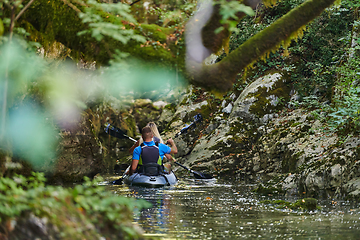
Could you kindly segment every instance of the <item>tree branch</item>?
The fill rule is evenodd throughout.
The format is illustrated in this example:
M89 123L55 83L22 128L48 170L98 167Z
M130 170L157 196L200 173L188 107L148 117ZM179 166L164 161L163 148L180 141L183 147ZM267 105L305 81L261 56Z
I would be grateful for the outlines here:
M221 61L213 65L203 66L196 67L196 63L192 63L195 71L191 72L192 77L192 81L194 84L223 91L231 89L237 75L243 69L257 60L264 56L271 51L278 49L278 47L290 39L292 35L322 13L325 9L333 4L336 0L308 0L291 11L282 17L265 29L248 40Z
M27 5L23 8L15 18L15 21L17 21L23 13L27 10L34 0L30 0Z

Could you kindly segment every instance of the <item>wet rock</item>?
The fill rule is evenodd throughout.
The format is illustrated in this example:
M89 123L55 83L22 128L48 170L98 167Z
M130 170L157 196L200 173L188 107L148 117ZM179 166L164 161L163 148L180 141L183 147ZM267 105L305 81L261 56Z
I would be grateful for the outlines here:
M296 195L298 194L298 190L296 180L296 175L294 174L289 174L284 180L282 186L283 191L289 196L292 195Z
M360 178L356 178L351 180L346 184L345 183L344 189L347 194L347 198L352 199L354 199L358 201L360 200Z
M175 115L180 117L180 119L184 119L187 113L194 111L198 109L201 109L202 106L207 105L208 105L208 102L205 100L199 103L191 104L187 105L183 105L178 108L175 114Z
M205 128L205 133L208 134L209 134L213 131L218 127L220 123L211 123L211 125L210 123L206 129Z
M341 185L343 182L342 178L343 168L340 164L336 164L330 168L329 178L329 182L330 188L337 187L341 186Z
M305 184L306 192L306 193L310 195L314 195L319 196L319 190L324 190L325 183L324 180L324 175L322 171L318 170L316 171L311 171L306 177L306 179L304 183Z
M247 119L262 118L266 114L268 114L282 108L277 108L282 105L280 99L289 99L290 90L288 88L280 73L276 73L274 74L270 74L258 79L245 88L234 103L234 107L230 117L238 116L242 118Z
M229 112L230 114L233 107L231 103L229 103L226 107L222 109L222 112L227 113L229 114Z
M157 102L153 102L153 106L160 109L161 108L163 108L167 105L169 104L163 101L155 101Z
M317 200L318 199L310 198L304 198L299 200L298 200L294 203L294 207L302 209L309 211L313 211L318 209Z

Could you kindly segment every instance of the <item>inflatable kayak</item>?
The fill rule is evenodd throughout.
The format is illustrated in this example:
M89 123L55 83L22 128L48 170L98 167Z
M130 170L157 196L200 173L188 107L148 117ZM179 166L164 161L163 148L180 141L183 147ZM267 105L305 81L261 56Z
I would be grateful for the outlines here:
M135 173L130 176L126 175L123 179L125 183L131 186L135 186L154 187L158 187L169 186L173 185L177 183L177 178L173 172L171 171L169 174L165 173L155 176L150 176L140 173Z

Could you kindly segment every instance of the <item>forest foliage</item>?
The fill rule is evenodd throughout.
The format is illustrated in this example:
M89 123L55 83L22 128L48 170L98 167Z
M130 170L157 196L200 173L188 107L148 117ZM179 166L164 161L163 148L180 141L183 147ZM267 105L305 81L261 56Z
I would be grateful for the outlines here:
M293 88L293 94L292 101L288 103L289 108L303 107L307 108L324 123L324 130L338 133L344 136L355 134L359 129L359 91L360 65L359 10L360 3L353 1L342 1L340 5L330 8L307 26L302 37L293 42L286 48L281 48L277 51L270 54L266 61L259 61L247 72L246 79L240 74L234 88L241 91L245 81L248 83L268 72L275 71L280 71L287 75ZM230 44L230 51L235 49L253 35L262 30L296 5L304 1L299 0L283 1L273 8L262 8L255 17L247 17L238 24L239 33L232 34Z
M59 239L98 239L102 238L117 239L139 239L141 235L140 231L132 225L132 215L135 210L139 210L145 207L152 205L144 200L135 200L131 198L115 196L112 192L106 191L104 186L99 185L103 179L91 180L87 178L84 180L84 184L69 188L45 185L46 180L43 173L34 173L28 178L21 175L16 175L12 178L8 178L4 177L0 179L0 219L3 235L9 234L15 238L20 239L20 235L14 236L13 228L22 228L21 230L17 229L18 233L24 232L23 239L33 236L44 237L46 233L55 236ZM32 219L32 215L38 217L38 222L47 226L39 230L35 231L29 235L25 234L31 222L21 221L21 217Z

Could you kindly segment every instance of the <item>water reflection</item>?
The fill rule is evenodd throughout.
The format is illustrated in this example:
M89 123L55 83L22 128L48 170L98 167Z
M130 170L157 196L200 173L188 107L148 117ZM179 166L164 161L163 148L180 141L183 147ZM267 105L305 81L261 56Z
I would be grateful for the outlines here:
M140 187L132 187L131 190L136 198L140 199L144 199L151 203L152 207L147 209L143 209L139 212L135 213L134 220L140 224L147 233L165 234L171 230L171 224L172 220L175 216L174 213L176 212L172 203L171 196L166 193L164 189L148 189Z
M258 238L265 239L359 239L360 225L360 210L358 205L352 205L347 202L337 202L329 200L324 200L320 202L322 210L313 212L298 212L277 209L273 206L260 203L260 201L268 198L255 195L251 190L255 187L251 185L237 185L221 182L209 182L190 180L180 180L176 186L157 189L152 189L137 187L111 186L117 194L131 196L147 200L152 203L153 207L135 213L134 220L139 223L146 233L166 238L193 239L237 239L241 238L248 239ZM297 199L286 199L293 202Z

